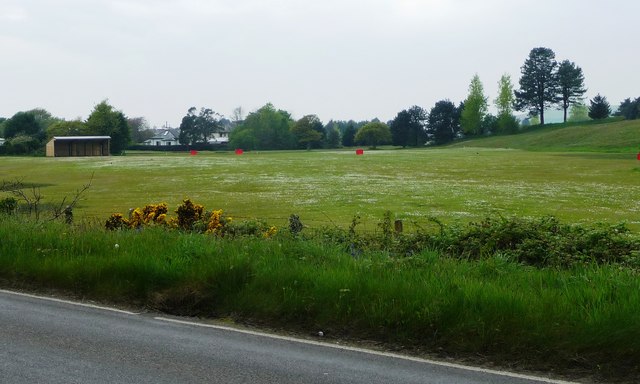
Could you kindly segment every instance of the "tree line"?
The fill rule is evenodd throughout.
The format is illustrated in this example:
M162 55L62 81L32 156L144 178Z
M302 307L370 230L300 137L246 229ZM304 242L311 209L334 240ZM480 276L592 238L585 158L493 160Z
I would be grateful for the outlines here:
M462 137L516 133L528 124L545 124L545 110L553 107L564 111L564 122L607 118L612 111L607 99L599 94L586 105L583 97L587 90L582 69L570 60L556 61L554 52L548 48L540 47L532 49L521 68L521 76L516 90L509 74L503 75L498 82L498 95L493 101L497 112L496 116L488 113L489 98L484 94L484 87L478 75L472 77L467 98L457 105L447 99L441 100L428 110L416 105L397 113L393 120L385 122L374 119L370 121L330 121L324 125L316 115L307 115L295 121L289 112L278 109L269 103L244 117L241 107L234 110L232 121L208 108L190 108L181 120L179 142L184 145L204 144L216 133L230 130L229 147L252 150L336 148L363 145L374 147L385 144L415 147L429 144L440 145ZM95 106L87 120L65 120L54 117L43 108L17 113L9 119L0 118L0 136L6 140L0 148L0 153L18 154L43 152L46 141L55 136L75 136L98 135L111 136L111 154L119 154L132 143L140 143L154 135L144 117L128 118L105 100ZM627 119L637 119L640 114L640 97L634 99L626 98L615 113ZM527 112L531 118L521 122L514 115L515 111Z
M509 75L503 75L498 82L498 95L494 101L498 115L488 114L488 98L484 93L483 85L478 75L472 77L467 98L457 105L447 99L438 101L429 111L419 106L413 106L397 113L394 119L385 123L378 120L359 122L331 121L324 126L316 115L307 115L296 121L287 111L279 110L269 103L248 115L246 119L238 119L230 137L230 146L236 148L254 149L335 148L339 146L367 145L373 147L384 144L406 147L430 144L440 145L461 137L470 137L482 135L517 133L525 124L545 124L545 110L552 108L563 110L564 122L607 118L611 113L611 108L605 97L599 94L592 99L588 108L583 102L586 91L584 75L581 68L570 60L556 61L554 52L548 48L540 47L531 50L521 69L521 76L516 90ZM640 98L624 100L617 113L628 119L637 118ZM194 117L186 115L181 126L181 132L192 130L190 123ZM515 111L527 112L531 119L521 123L514 115ZM184 145L194 142L180 140Z
M5 139L4 145L0 145L0 154L42 154L47 141L56 136L111 136L110 154L121 154L132 141L149 138L152 134L145 119L141 117L129 118L109 104L106 99L95 106L88 118L84 121L79 119L67 120L55 117L50 112L40 108L18 112L8 119L0 118L0 137Z

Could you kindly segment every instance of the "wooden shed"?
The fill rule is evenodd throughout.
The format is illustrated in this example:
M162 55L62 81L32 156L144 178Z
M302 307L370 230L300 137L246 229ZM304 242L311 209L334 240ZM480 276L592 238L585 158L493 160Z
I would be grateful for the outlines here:
M57 136L59 137L54 137L46 144L46 157L68 157L91 156L109 156L110 152L110 136Z

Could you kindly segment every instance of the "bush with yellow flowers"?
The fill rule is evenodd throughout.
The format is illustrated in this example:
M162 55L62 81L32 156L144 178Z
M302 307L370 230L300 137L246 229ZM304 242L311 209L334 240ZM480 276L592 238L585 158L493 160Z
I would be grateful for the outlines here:
M221 237L253 236L267 238L271 238L277 234L277 227L268 225L264 221L251 220L237 223L230 217L225 215L222 209L206 211L203 205L197 204L187 198L183 200L182 204L175 210L176 216L168 217L168 208L166 203L150 204L142 208L137 208L130 210L128 219L118 212L108 218L104 227L109 230L130 229L139 229L149 226L157 225L172 229L178 229L186 231L205 233Z

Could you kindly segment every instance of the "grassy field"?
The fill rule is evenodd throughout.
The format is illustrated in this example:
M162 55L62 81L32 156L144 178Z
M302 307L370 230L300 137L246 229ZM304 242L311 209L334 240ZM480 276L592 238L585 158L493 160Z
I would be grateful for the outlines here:
M58 202L65 196L71 196L94 175L92 183L74 216L103 220L114 212L126 213L128 209L165 201L173 211L186 196L210 209L222 209L231 217L264 219L275 225L284 225L290 213L298 214L304 223L311 226L332 225L347 226L354 214L362 215L364 225L380 219L384 211L389 210L409 225L413 222L424 224L426 217L433 216L445 221L468 221L495 214L531 217L554 215L565 221L582 222L628 222L633 229L640 221L640 163L631 153L564 153L470 148L365 151L364 156L357 156L351 151L248 152L241 156L226 152L203 153L193 156L184 153L172 154L129 153L125 156L101 158L42 158L8 157L0 159L0 180L38 184L46 202Z

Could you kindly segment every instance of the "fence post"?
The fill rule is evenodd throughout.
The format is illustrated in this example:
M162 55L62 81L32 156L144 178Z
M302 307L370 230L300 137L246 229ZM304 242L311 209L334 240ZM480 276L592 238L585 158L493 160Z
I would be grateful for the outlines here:
M399 234L403 232L403 224L402 220L398 220L400 219L394 221L395 230L396 234Z

